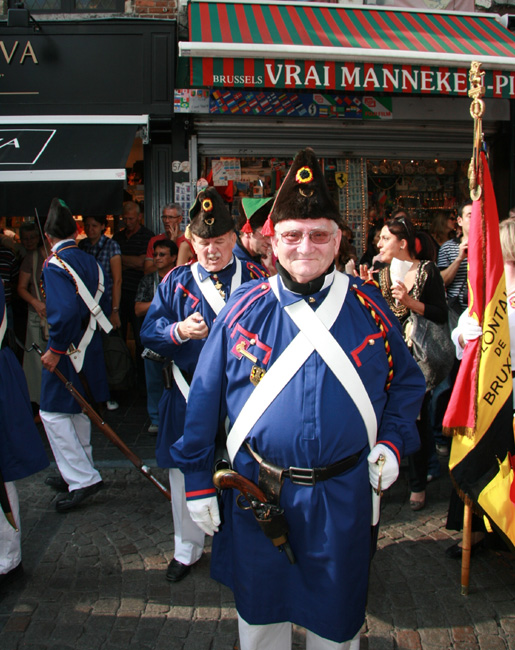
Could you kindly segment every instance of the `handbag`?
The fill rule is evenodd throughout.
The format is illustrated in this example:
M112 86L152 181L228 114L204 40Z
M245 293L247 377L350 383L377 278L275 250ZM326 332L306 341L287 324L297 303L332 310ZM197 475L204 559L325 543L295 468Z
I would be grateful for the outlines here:
M448 322L438 323L432 321L412 311L404 326L404 338L423 374L426 381L426 391L432 390L446 378L452 369L455 358L455 348L451 340Z
M108 383L110 390L127 390L133 388L136 382L136 368L132 356L128 347L119 330L112 330L110 334L102 333L102 340Z

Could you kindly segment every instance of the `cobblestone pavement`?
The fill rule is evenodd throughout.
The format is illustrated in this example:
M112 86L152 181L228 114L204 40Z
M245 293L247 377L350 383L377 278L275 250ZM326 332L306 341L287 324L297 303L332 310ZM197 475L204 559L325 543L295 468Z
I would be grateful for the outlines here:
M94 438L95 457L107 487L71 513L58 514L54 507L55 493L42 483L53 469L17 482L21 506L24 576L0 590L0 650L117 650L122 648L162 650L231 650L237 640L236 616L231 591L209 579L209 545L199 564L183 582L172 586L163 576L173 553L170 506L163 496L96 432ZM460 562L446 558L443 550L459 536L444 529L451 484L446 475L428 485L428 506L417 514L409 510L406 467L402 466L400 479L384 498L379 547L372 564L368 610L361 643L362 650L488 650L515 649L515 557L502 551L485 550L472 558L469 596L460 595ZM142 399L134 395L114 413L106 414L107 421L140 456L151 461L155 438L145 433L149 424ZM294 639L295 650L303 648L302 632L297 630ZM155 468L154 474L165 483L167 473Z

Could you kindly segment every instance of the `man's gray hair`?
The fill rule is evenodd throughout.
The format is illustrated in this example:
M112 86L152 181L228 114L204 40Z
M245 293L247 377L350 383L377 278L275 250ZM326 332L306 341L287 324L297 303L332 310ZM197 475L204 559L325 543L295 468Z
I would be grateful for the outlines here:
M140 208L139 204L133 201L128 201L123 204L123 210L122 214L127 214L125 213L130 212L134 211L138 213L136 214L140 214Z
M175 209L181 216L183 215L183 211L182 206L178 203L168 203L163 206L161 212L162 213L166 210L170 210Z

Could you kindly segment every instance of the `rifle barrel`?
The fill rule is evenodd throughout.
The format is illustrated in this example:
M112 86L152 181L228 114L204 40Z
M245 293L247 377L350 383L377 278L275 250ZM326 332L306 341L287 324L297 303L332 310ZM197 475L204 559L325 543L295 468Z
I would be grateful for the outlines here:
M132 463L150 482L154 484L167 499L171 502L171 496L170 492L152 473L149 467L144 464L141 458L130 449L96 411L76 389L71 382L62 373L58 368L54 368L54 372L59 379L63 382L66 388L80 405L82 409L90 419L102 432ZM37 344L33 344L34 349L41 355L43 354L41 349Z

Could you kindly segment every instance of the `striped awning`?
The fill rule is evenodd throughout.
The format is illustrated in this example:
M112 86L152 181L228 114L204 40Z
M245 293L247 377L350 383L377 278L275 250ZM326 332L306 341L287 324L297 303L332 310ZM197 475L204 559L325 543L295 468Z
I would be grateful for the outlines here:
M486 96L515 97L515 36L498 22L496 15L363 6L345 6L332 4L297 2L256 2L252 0L191 0L189 6L190 41L179 43L179 56L190 58L190 84L194 87L272 88L368 91L466 95L468 87L468 71L473 60L481 61L485 75Z

